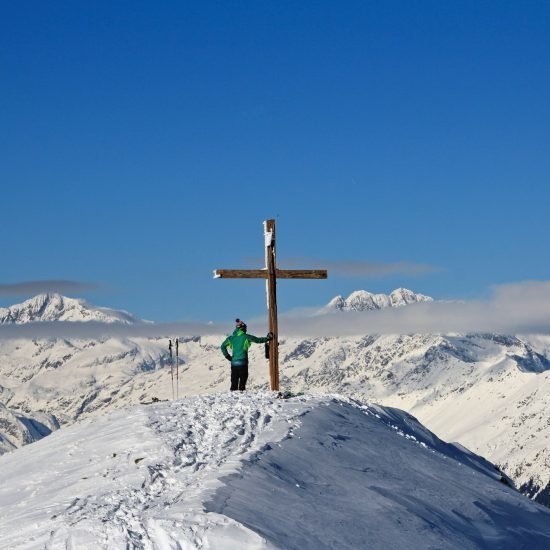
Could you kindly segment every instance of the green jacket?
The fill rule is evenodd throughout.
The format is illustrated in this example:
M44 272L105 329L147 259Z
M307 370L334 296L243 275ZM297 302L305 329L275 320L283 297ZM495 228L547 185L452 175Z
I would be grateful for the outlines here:
M221 351L227 359L231 359L231 367L244 366L248 365L248 350L252 343L264 343L268 341L268 337L257 337L236 328L232 335L227 337L221 345ZM232 348L232 355L229 354L227 347Z

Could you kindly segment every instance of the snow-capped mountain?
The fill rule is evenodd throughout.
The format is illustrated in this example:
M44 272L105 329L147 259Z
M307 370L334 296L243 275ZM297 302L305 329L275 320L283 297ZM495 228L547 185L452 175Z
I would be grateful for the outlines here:
M427 426L445 439L458 442L498 464L525 493L550 505L550 431L547 420L550 403L550 336L506 336L490 334L419 335L369 336L353 338L282 338L280 344L281 388L296 391L332 392L402 408L414 414ZM55 415L63 424L125 406L158 399L173 399L167 338L100 338L98 339L0 340L0 384L6 388L0 399L14 414L29 414L33 411L42 411ZM181 338L178 396L223 392L229 388L229 369L218 348L225 335ZM255 391L268 389L268 370L262 346L252 346L248 389Z
M550 543L550 511L520 495L490 463L458 446L445 443L403 411L365 404L336 396L304 396L286 400L274 398L271 392L241 394L227 393L130 408L61 430L41 441L0 458L0 538L3 547L14 550L50 548L223 548L304 550L326 548L442 548L450 550L486 548L547 548Z
M93 306L81 299L68 298L56 293L44 293L36 296L22 303L6 308L0 308L0 324L14 323L18 324L42 321L94 321L108 323L134 323L140 320L125 311Z
M431 297L415 293L413 291L403 288L398 288L388 295L380 293L376 295L365 290L354 291L346 298L339 295L332 299L321 311L321 313L329 313L335 311L358 311L377 310L392 307L400 307L420 302L430 302L434 300Z

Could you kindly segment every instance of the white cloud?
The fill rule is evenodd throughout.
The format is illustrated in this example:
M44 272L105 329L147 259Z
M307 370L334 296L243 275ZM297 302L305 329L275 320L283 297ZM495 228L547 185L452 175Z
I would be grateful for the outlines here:
M487 300L420 303L404 307L362 312L335 313L325 316L301 316L290 315L281 319L281 323L289 333L307 336L353 335L374 334L476 332L491 332L507 334L530 333L550 333L550 281L538 282L527 282L503 285L495 287L493 296Z
M358 260L327 260L316 258L302 257L284 259L279 261L278 267L282 269L290 268L311 269L327 269L330 275L349 278L362 277L378 278L398 275L413 276L431 272L438 271L438 268L427 264L421 264L407 261L387 262L378 262ZM259 259L247 258L247 264L256 266L263 265L263 260Z
M51 322L36 322L21 324L10 324L0 325L0 339L31 338L101 339L112 337L178 337L217 334L223 334L233 329L232 325L223 326L209 323L189 322L163 323L143 323L133 324L89 322L53 321Z

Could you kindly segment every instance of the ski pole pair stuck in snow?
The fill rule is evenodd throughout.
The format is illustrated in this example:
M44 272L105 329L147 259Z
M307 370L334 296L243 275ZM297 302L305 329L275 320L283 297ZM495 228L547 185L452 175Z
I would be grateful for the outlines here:
M174 399L174 373L173 352L173 348L175 348L176 366L176 375L175 398L178 399L179 397L179 341L176 337L174 346L171 338L169 341L170 363L171 376L172 388L172 399Z

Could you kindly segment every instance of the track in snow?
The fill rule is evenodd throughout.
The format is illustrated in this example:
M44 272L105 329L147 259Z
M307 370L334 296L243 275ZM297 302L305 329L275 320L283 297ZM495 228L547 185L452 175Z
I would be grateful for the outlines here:
M309 407L303 402L289 407L269 394L243 398L238 394L227 394L220 400L220 395L190 398L184 401L159 404L141 409L153 419L148 425L158 442L155 458L148 456L146 452L113 458L112 463L98 472L106 486L100 493L76 496L54 516L56 526L45 545L50 550L77 548L132 548L145 550L155 548L207 548L219 537L227 542L228 537L248 547L267 548L268 544L257 535L240 524L222 515L201 512L205 495L211 494L220 486L219 477L237 470L241 459L258 450L269 441L278 440L286 436ZM142 479L140 483L127 484L123 482L127 468L141 470ZM277 418L277 426L272 426L273 417Z

